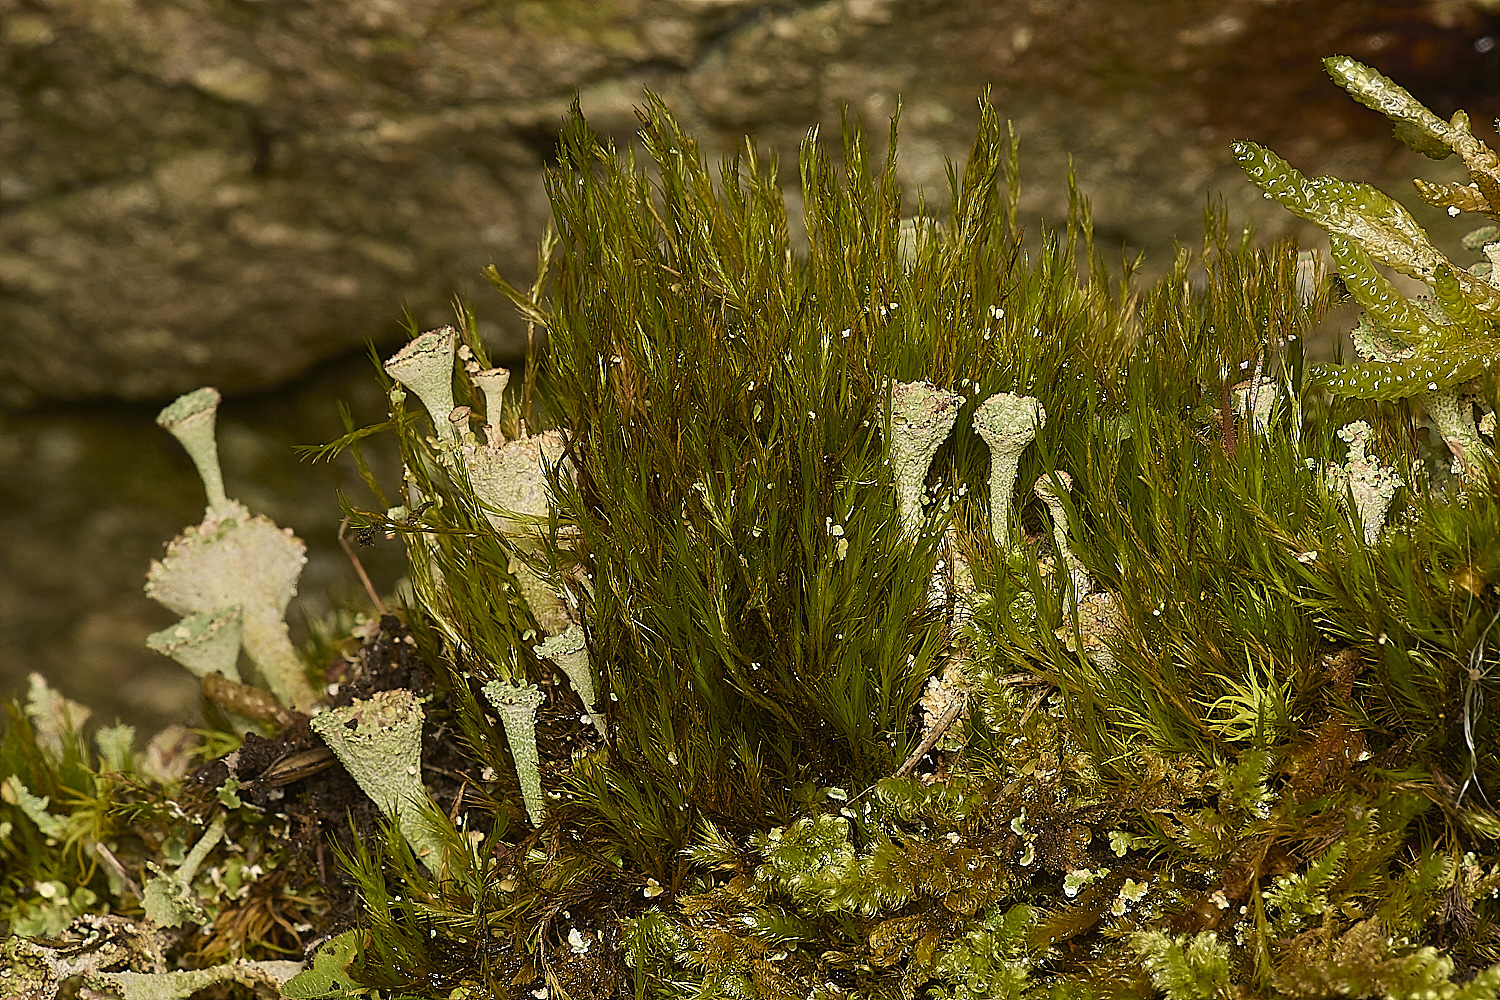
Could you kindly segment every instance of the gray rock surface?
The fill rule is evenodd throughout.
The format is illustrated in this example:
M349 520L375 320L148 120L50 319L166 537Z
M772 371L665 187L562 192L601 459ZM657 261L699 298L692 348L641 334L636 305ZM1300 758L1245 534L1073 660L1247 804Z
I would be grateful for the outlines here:
M1173 236L1196 242L1206 194L1223 191L1235 216L1262 215L1274 230L1291 225L1284 213L1266 211L1229 160L1228 140L1244 135L1273 145L1302 166L1392 183L1412 175L1411 157L1392 154L1386 127L1323 80L1317 57L1338 50L1404 74L1416 90L1447 87L1484 121L1490 111L1472 99L1495 77L1484 4L1236 0L368 0L314 4L277 0L0 0L0 406L43 398L161 399L208 382L229 393L275 385L369 338L390 342L403 304L426 325L445 319L454 293L476 297L500 353L514 353L521 330L479 275L486 264L526 281L547 210L540 175L574 91L600 131L627 138L645 87L662 93L713 156L744 141L779 151L790 184L797 144L812 124L835 136L846 104L878 139L902 99L902 180L941 205L946 159L963 161L984 89L1022 135L1027 217L1059 220L1066 211L1069 154L1104 240L1168 254Z

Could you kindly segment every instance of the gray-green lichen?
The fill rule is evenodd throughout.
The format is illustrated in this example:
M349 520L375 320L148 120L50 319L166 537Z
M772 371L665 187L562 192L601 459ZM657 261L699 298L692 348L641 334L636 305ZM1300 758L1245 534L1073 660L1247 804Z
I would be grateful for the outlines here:
M241 640L262 681L285 706L308 712L319 699L305 675L305 665L290 640L284 616L306 561L304 544L288 529L281 529L264 516L254 516L240 503L230 500L198 525L191 526L171 542L164 558L151 564L145 593L179 615L214 614L238 605L241 616Z
M1373 544L1378 540L1388 510L1397 490L1406 483L1392 468L1383 465L1375 458L1366 453L1372 431L1367 421L1355 421L1338 430L1338 437L1347 443L1349 450L1346 462L1342 466L1330 464L1328 471L1328 483L1340 496L1341 502L1347 503L1344 490L1353 498L1354 512L1361 526L1366 544Z
M454 428L449 418L455 407L452 384L456 334L452 327L444 327L417 336L385 363L385 371L399 383L417 394L428 411L435 432L440 442L451 446L455 441Z
M211 387L204 387L181 396L158 413L156 423L171 433L189 454L204 484L209 514L227 502L217 450L216 437L216 412L221 399L219 392Z
M1074 481L1069 474L1060 470L1056 470L1039 478L1034 485L1033 491L1048 509L1052 523L1052 534L1058 572L1066 572L1069 580L1068 605L1070 609L1085 596L1092 592L1093 584L1086 569L1074 555L1070 545L1068 516L1056 487L1060 485L1065 492L1071 490Z
M25 710L34 727L38 746L54 758L62 758L66 745L77 738L92 715L91 709L65 696L50 686L41 674L33 673L28 676L29 687Z
M223 673L230 681L241 681L236 662L241 644L241 616L239 604L210 611L195 612L174 625L148 636L146 643L148 648L173 658L200 679L213 672Z
M561 463L563 475L571 475L571 467L564 456L565 438L560 431L549 431L523 436L496 446L489 444L464 449L463 459L475 494L492 526L516 550L507 566L543 634L562 634L573 621L556 585L527 562L527 557L539 554L541 543L539 535L549 516L550 504L547 488L546 470ZM491 423L485 428L492 441L499 433Z
M593 668L591 664L584 630L576 624L570 624L561 634L547 637L543 643L534 647L534 653L540 659L552 659L564 673L583 702L588 713L588 721L594 725L602 738L607 739L607 730L603 714L598 704Z
M510 379L510 371L500 368L493 368L470 372L470 379L481 391L486 401L486 412L484 428L486 436L485 444L493 448L499 448L505 441L501 428L504 393Z
M888 439L888 454L897 492L898 509L904 530L913 537L919 532L922 521L922 497L927 471L938 448L949 434L957 418L962 397L924 381L894 382L890 387L890 431Z
M1011 547L1010 508L1020 456L1046 422L1046 412L1036 398L1009 393L997 393L986 400L976 409L973 420L974 430L985 442L991 453L991 465L989 482L991 531L996 545L1003 551Z
M284 617L306 560L304 544L288 529L282 530L266 517L252 515L242 503L224 497L214 442L213 417L219 396L215 390L203 389L180 398L162 411L159 421L180 438L200 470L209 502L204 520L173 539L163 560L151 562L145 594L182 616L219 615L232 608L240 608L240 640L268 689L286 706L306 712L319 700L306 676L304 663L290 642Z
M536 741L536 711L545 698L535 685L519 685L493 680L484 685L482 692L499 713L515 765L527 813L533 825L539 825L545 817L546 811L540 779L540 765Z
M13 774L0 781L0 801L17 807L29 819L35 824L45 837L55 840L63 836L66 828L65 819L47 811L47 807L51 798L47 796L38 796L32 793L21 780L18 775Z
M392 819L418 859L435 872L442 864L442 839L432 827L421 807L430 800L421 778L422 727L425 715L416 696L407 689L379 691L367 699L356 699L348 706L331 709L312 718L309 724L334 753L349 774L386 816Z
M175 870L170 872L160 871L147 881L143 889L142 903L147 919L157 926L164 928L176 928L187 922L202 924L205 919L205 913L192 884L203 863L224 834L226 820L221 812Z
M1271 378L1263 377L1258 380L1252 379L1235 385L1231 390L1237 414L1257 433L1264 433L1269 426L1276 399L1276 381Z

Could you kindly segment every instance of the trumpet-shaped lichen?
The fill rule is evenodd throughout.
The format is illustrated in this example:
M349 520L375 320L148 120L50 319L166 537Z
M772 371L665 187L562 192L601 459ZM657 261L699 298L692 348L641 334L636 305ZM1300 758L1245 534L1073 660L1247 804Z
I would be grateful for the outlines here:
M450 416L455 408L452 384L456 334L451 326L427 332L415 338L385 363L385 370L395 380L417 394L428 411L434 431L441 442L451 445L455 440L455 432Z
M598 704L593 671L590 661L584 629L575 624L570 624L561 634L549 637L533 649L539 659L551 659L561 668L589 712L588 721L595 726L601 737L607 739L607 731L604 718Z
M536 741L536 711L545 699L535 685L518 685L492 680L484 686L483 693L500 714L507 741L512 753L526 809L533 825L540 825L546 813L540 778L540 765Z
M196 676L201 678L213 672L220 672L233 682L241 681L236 662L241 644L241 616L239 604L213 611L195 612L172 626L148 636L146 646L176 660Z
M356 699L349 706L332 709L311 719L312 729L321 737L355 781L388 818L393 818L418 859L436 872L442 864L442 839L430 824L421 806L430 800L421 777L421 745L424 714L417 696L407 689L379 691L368 699Z
M546 468L562 462L564 475L570 471L564 456L565 439L559 431L549 431L512 440L497 447L482 444L463 456L476 497L484 506L484 513L494 527L519 553L507 566L544 634L561 634L573 622L555 585L531 567L522 556L536 553L540 544L538 536L549 514L550 504L547 491Z
M241 610L241 641L267 687L284 705L307 712L319 699L305 675L305 665L291 643L284 617L306 560L304 544L288 529L281 529L264 516L253 516L241 505L231 500L197 526L189 527L170 544L164 558L151 564L145 593L179 615L214 614L237 605Z
M216 416L221 397L216 388L204 387L180 397L160 412L156 419L157 424L171 433L180 443L193 461L205 488L209 513L227 502L217 450L216 435Z
M991 452L990 491L991 531L997 546L1004 550L1009 548L1011 535L1010 520L1011 501L1021 453L1035 438L1038 431L1046 422L1045 410L1035 398L1008 393L998 393L988 399L977 408L974 415L974 430L985 442Z
M145 589L148 596L180 615L221 615L227 608L240 608L240 640L264 682L283 705L308 712L319 700L305 674L305 665L290 642L284 617L306 560L304 544L288 529L282 530L264 516L253 516L242 504L224 497L215 450L208 446L213 438L212 414L219 395L213 390L200 390L182 397L162 411L158 421L186 438L210 499L207 512L200 525L191 526L171 542L164 558L151 564Z
M891 418L888 450L897 492L897 502L903 527L909 536L917 535L922 522L922 495L927 471L938 448L950 432L956 420L962 396L940 389L928 382L895 382L890 389Z

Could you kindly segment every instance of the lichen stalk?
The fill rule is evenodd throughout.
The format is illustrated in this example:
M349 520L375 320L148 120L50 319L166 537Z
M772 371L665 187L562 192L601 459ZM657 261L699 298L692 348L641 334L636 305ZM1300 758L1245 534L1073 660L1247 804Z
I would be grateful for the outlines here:
M186 922L203 923L205 919L204 911L192 888L192 881L213 848L224 835L226 822L224 813L220 813L186 856L176 870L170 873L160 872L147 881L143 889L142 902L147 918L158 927L175 928Z
M322 738L352 778L389 819L393 819L417 858L435 873L442 864L442 840L423 814L420 804L430 799L421 779L421 739L424 714L417 696L405 688L377 692L368 699L356 699L349 705L330 710L309 720L312 729Z
M928 382L894 382L890 389L891 415L888 445L889 459L896 484L898 510L904 530L909 537L915 537L920 531L923 516L921 499L927 471L936 452L951 430L963 400L963 396L940 389Z
M439 441L450 446L455 443L455 433L450 417L455 407L452 387L456 334L452 326L422 333L384 364L385 371L394 379L418 395L428 412Z
M211 514L228 503L224 487L216 442L216 412L221 399L220 393L212 387L204 387L179 397L157 414L156 423L173 435L187 452L194 464L204 486L207 500L207 513Z
M1092 581L1087 572L1071 551L1067 513L1054 486L1054 478L1066 490L1071 490L1072 480L1070 475L1060 470L1056 470L1036 480L1034 491L1048 509L1052 519L1054 545L1059 571L1067 571L1070 583L1067 610L1070 615L1077 602L1093 591Z
M500 368L493 368L475 372L470 376L472 381L481 391L485 399L485 420L484 427L487 444L492 448L498 448L506 442L500 428L503 410L504 393L510 378L510 371Z
M547 637L542 644L533 647L535 655L542 659L550 659L565 673L589 714L587 718L595 727L602 738L607 739L607 731L603 715L598 706L597 693L584 631L578 624L571 624L560 634Z
M1018 471L1019 457L1046 421L1045 410L1035 398L1008 393L999 393L986 400L976 410L973 421L974 430L985 442L991 452L991 466L989 479L991 532L997 546L1002 552L1011 548L1010 516L1012 495Z
M515 765L524 803L533 826L539 826L544 819L546 813L540 778L539 759L536 740L536 711L545 698L535 685L517 685L496 680L484 684L483 693L500 714L502 723Z
M516 579L518 587L543 634L561 633L573 622L556 587L530 567L522 556L541 552L540 526L550 515L546 468L561 463L561 474L572 476L572 465L564 458L565 437L556 430L519 438L496 447L485 445L462 449L462 458L476 497L483 505L486 518L519 555L512 556L508 569Z

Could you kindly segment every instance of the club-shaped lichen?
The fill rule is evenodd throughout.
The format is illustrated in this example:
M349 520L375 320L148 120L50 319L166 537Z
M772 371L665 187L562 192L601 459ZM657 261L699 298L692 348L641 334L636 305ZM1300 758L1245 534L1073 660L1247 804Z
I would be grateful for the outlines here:
M1046 422L1045 410L1035 398L1009 393L998 393L984 401L975 411L973 423L975 432L984 440L991 453L989 485L990 495L991 531L996 545L1003 551L1009 550L1011 542L1010 509L1020 455L1035 438L1038 431Z
M588 721L594 725L603 739L608 737L603 715L598 706L596 688L584 630L578 624L571 624L560 634L547 637L543 643L534 647L535 655L540 659L550 659L561 668L589 712Z
M241 680L236 662L241 644L241 612L239 604L211 611L197 612L189 615L174 625L148 636L146 643L149 649L171 657L199 678L216 671L238 684Z
M384 368L389 376L418 395L428 412L435 432L442 443L452 445L455 440L454 429L449 417L455 408L452 384L454 364L456 333L451 326L420 334L384 364Z
M890 431L888 441L888 455L896 486L898 510L904 530L909 537L915 537L920 530L923 517L921 498L928 469L936 452L953 427L963 400L962 396L939 388L925 381L894 382L890 388Z
M540 769L536 738L536 711L545 699L536 686L511 684L497 679L486 682L482 692L499 713L514 762L526 810L533 825L540 825L546 813L540 778Z
M404 688L377 692L368 699L356 699L348 706L336 708L314 717L309 724L333 752L348 773L388 818L392 819L418 859L435 872L442 866L442 840L423 813L422 804L431 801L421 778L422 727L425 716L417 696Z
M317 695L306 677L304 663L290 642L284 617L306 560L304 544L288 529L280 529L265 516L253 516L240 502L222 498L222 485L217 486L217 459L205 465L195 456L210 502L203 522L189 527L170 543L164 559L151 563L145 590L147 595L183 617L206 612L210 616L237 605L240 609L242 645L261 675L260 679L283 704L306 713L317 703ZM172 419L172 426L195 428L189 438L199 455L207 454L203 435L212 433L211 424L204 424L205 400L212 398L200 390L179 399L161 412L166 416L177 410L191 411L190 416ZM189 407L184 400L197 400Z

